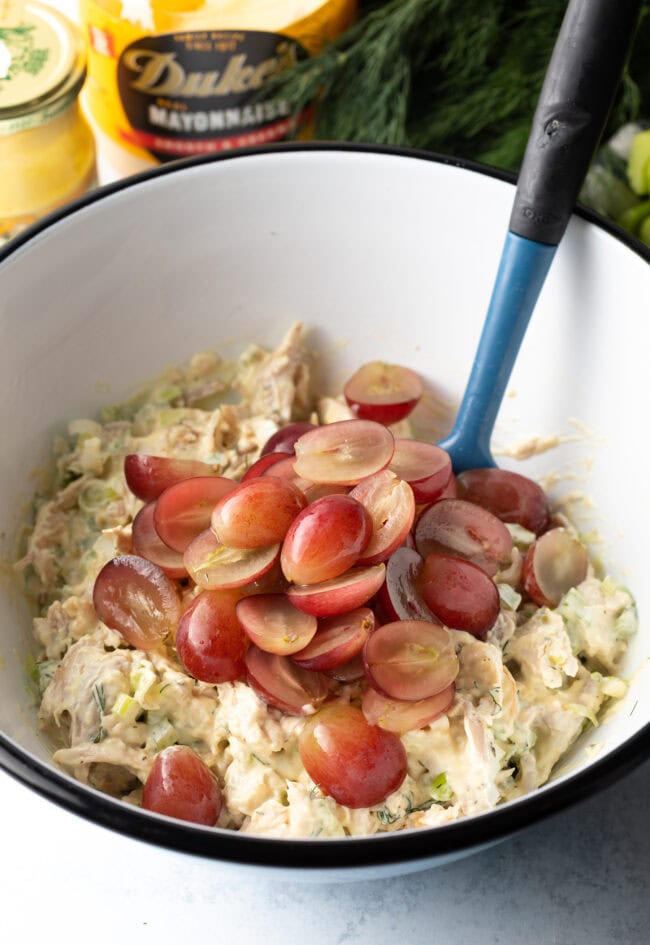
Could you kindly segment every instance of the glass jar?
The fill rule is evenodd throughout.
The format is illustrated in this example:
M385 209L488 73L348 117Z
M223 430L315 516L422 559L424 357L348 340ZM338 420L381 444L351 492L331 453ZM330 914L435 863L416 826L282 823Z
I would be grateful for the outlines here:
M313 55L352 24L356 11L356 0L81 0L81 16L89 35L88 68L90 77L83 95L97 136L101 156L118 176L181 157L282 140L295 135L297 125L305 136L310 114L292 115L286 102L264 95L263 82L292 62Z
M95 183L95 148L92 133L79 107L78 97L85 78L85 44L80 30L59 12L37 2L19 2L15 0L0 0L0 242L9 238L37 219L85 192Z

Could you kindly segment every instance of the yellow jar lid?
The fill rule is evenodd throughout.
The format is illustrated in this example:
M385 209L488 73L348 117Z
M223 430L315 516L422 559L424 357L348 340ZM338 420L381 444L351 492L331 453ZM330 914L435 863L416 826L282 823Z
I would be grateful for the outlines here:
M61 13L41 3L28 0L0 0L0 135L40 125L65 108L78 95L85 77L85 48L83 36L79 29Z

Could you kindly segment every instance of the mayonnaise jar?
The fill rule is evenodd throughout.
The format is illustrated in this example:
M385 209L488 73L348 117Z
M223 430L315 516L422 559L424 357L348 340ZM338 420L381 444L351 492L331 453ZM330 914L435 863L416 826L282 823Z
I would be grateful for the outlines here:
M83 36L78 28L59 12L41 3L21 0L0 0L0 244L34 221L85 192L95 184L95 148L92 133L80 110L78 97L85 78L85 52Z

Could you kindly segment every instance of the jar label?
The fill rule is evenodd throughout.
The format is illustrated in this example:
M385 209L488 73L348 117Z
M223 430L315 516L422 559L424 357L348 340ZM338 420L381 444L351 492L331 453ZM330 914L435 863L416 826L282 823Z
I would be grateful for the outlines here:
M296 40L282 34L260 31L202 30L142 37L125 48L119 59L117 73L118 92L131 129L120 131L124 139L147 150L160 161L172 160L181 156L219 151L276 141L287 137L306 119L305 115L294 116L289 103L264 91L265 82L293 64L308 57L306 49Z

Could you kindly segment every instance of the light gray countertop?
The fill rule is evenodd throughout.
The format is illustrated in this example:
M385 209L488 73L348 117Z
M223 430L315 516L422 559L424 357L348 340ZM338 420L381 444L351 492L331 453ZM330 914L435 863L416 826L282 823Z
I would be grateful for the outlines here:
M40 798L0 771L2 892L1 937L3 942L38 941L115 945L127 941L167 943L206 941L244 945L397 945L647 945L650 939L650 763L595 797L484 852L437 869L392 879L320 885L281 880L165 851L98 828Z

